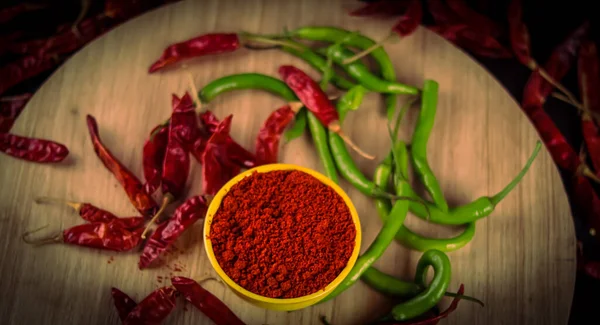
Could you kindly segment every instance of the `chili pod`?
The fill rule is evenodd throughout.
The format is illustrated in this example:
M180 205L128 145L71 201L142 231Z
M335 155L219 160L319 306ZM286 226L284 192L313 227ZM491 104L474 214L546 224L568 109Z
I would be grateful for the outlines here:
M113 299L114 304L118 314L121 321L124 321L132 310L137 306L137 303L130 297L119 289L113 287L111 290L111 295Z
M211 293L203 288L195 281L188 278L175 276L171 278L172 284L183 297L195 307L202 312L216 324L241 325L246 324L238 318L224 303Z
M49 140L24 137L8 133L0 133L0 151L10 156L28 161L40 163L53 163L60 162L68 156L69 152L68 148L62 144Z
M257 165L276 163L278 159L279 144L281 136L288 124L293 120L295 113L289 104L278 109L271 113L259 131L256 141L255 150Z
M143 149L143 159L142 157L143 172L145 180L144 189L146 193L151 194L155 192L160 187L164 158L166 153L169 135L169 128L162 125L158 125L151 131L149 139L145 143Z
M228 134L227 136L226 145L227 157L235 164L244 168L252 168L256 166L256 156L240 145ZM206 138L206 142L210 136L215 133L221 121L212 112L208 110L200 114L200 120L204 127L208 131L208 135Z
M176 304L176 292L174 288L170 287L161 287L150 294L134 307L123 322L124 325L155 324L160 324L167 318L174 308Z
M228 155L228 142L230 129L231 125L232 115L230 115L221 122L206 144L206 147L202 156L202 187L205 194L213 195L228 181L240 172L240 167L233 163Z
M194 224L198 220L204 217L207 211L207 200L202 196L195 196L188 199L176 209L172 217L157 228L147 242L140 257L138 265L140 269L146 268L164 252L183 232Z
M157 208L157 204L151 196L144 191L143 186L139 179L120 162L104 145L99 137L98 126L94 117L87 115L87 124L94 150L98 157L104 165L117 179L125 191L134 207L144 216L148 216L153 215Z

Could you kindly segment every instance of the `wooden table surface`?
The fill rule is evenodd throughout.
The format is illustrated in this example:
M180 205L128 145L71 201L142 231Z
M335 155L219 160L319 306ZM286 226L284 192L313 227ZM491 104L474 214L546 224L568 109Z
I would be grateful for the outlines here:
M63 245L33 247L21 242L20 235L27 230L47 225L50 233L82 222L66 207L33 204L33 197L48 196L90 202L123 216L136 214L118 183L93 153L85 122L86 113L96 116L103 140L116 156L141 177L141 147L150 130L170 114L171 93L181 94L189 88L189 81L181 70L149 75L146 70L168 44L211 31L245 31L271 33L306 25L332 25L357 30L378 40L385 36L393 21L353 18L345 14L355 3L336 1L212 1L184 1L146 14L119 27L82 49L51 77L34 96L12 130L21 135L54 139L67 145L72 153L65 163L53 165L33 164L0 155L0 275L0 323L5 324L115 324L119 322L109 293L113 285L139 300L166 282L159 279L174 274L198 278L213 273L201 243L202 221L184 235L176 245L184 251L159 268L141 271L137 267L138 252L118 254ZM478 222L474 240L463 249L449 254L453 265L451 291L464 282L467 294L483 299L487 307L464 302L443 324L567 324L575 277L575 238L568 202L555 165L544 148L523 182L500 204L490 217ZM451 205L459 205L499 190L520 170L539 137L511 96L480 66L455 47L422 27L412 37L386 44L400 81L418 86L428 77L441 83L437 117L429 145L430 162ZM325 315L335 324L363 324L387 311L392 302L360 282L333 301L295 312L265 311L247 303L216 282L207 282L205 286L228 304L239 317L249 324L317 324L319 315ZM258 72L274 76L280 64L295 64L308 70L315 78L319 75L298 59L277 50L253 52L242 50L231 54L208 57L188 63L197 88L218 77L241 72ZM257 91L239 91L218 97L210 107L221 118L233 113L232 136L248 148L252 148L257 130L270 112L284 103L280 98ZM372 93L360 110L349 115L343 127L357 144L382 159L389 149L382 100ZM412 279L420 252L409 251L394 242L375 266L405 279ZM341 185L356 204L363 228L363 251L382 227L372 201L342 180ZM305 136L282 147L280 160L323 171L309 136ZM179 306L166 324L211 324L209 320L193 308ZM456 233L461 229L443 229L409 216L406 223L420 233L444 237ZM189 196L200 192L200 167L194 163L190 177ZM377 162L353 156L366 174L371 176ZM408 140L416 117L416 108L409 112L403 137Z

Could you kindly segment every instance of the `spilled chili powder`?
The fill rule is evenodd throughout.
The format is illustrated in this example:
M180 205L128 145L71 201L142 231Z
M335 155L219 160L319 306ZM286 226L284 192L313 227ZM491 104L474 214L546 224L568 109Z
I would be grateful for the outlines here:
M299 171L273 171L264 173L254 173L233 186L224 198L211 224L210 238L217 261L227 275L235 282L249 291L263 296L275 298L293 298L312 294L322 289L336 278L345 267L354 249L356 230L349 210L340 196L332 189L310 175Z

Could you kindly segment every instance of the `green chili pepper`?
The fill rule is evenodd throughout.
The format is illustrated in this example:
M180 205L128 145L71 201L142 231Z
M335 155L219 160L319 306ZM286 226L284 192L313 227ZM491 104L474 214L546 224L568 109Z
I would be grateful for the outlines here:
M331 56L334 62L344 69L348 74L369 90L383 93L416 95L420 92L417 88L399 83L395 81L390 81L384 80L372 74L366 66L359 61L344 65L342 61L353 56L353 52L339 45L333 45L324 50L321 50L317 52L326 51L326 56Z
M463 247L471 241L475 233L475 221L468 224L466 229L459 235L455 237L446 239L430 238L414 233L410 229L403 225L398 232L395 237L402 245L408 248L420 251L435 249L446 252L454 251ZM387 189L388 182L391 172L390 157L388 156L376 169L374 175L374 181L375 185L383 189ZM375 202L380 218L385 222L390 211L391 207L391 202L386 199L377 198ZM407 169L401 172L406 173Z
M339 40L343 39L345 45L364 50L371 48L377 42L359 33L355 33L336 27L302 27L291 32L291 35L308 40L335 43ZM379 66L381 74L384 80L396 82L396 75L394 66L383 47L378 47L370 53ZM385 96L386 110L388 120L392 120L395 111L397 100L397 95L390 94Z
M254 73L241 73L227 76L214 80L205 86L199 93L200 99L204 102L209 102L218 95L229 91L245 89L261 89L280 96L287 101L298 101L294 93L283 81L266 75Z
M284 134L284 140L286 143L291 141L303 135L307 125L307 111L305 107L302 107L295 115L294 123Z
M429 209L425 209L424 205L411 202L410 207L411 212L420 218L434 223L450 225L458 225L470 223L487 216L491 214L495 208L520 182L530 168L538 154L542 146L541 142L538 140L535 148L525 165L519 173L506 187L496 194L490 197L487 196L481 197L472 202L465 205L449 209L447 213L440 210L434 205L429 202L424 203ZM411 189L409 196L418 198L418 195Z
M324 168L324 172L326 176L336 183L338 183L338 177L335 163L334 163L327 139L327 132L325 128L321 122L315 117L313 113L307 111L308 124L312 137L314 143L321 160Z
M352 110L357 110L362 103L364 96L367 91L367 89L360 85L356 85L347 91L343 96L339 98L336 106L338 111L340 124L342 123L347 113Z
M303 44L290 40L280 41L284 43L288 43L292 46L287 46L283 45L281 49L297 57L302 59L308 63L313 67L323 73L329 70L332 72L330 78L324 78L334 84L337 88L344 89L348 89L354 86L354 83L342 77L337 74L333 73L333 70L330 70L326 61L322 56L318 54L313 51L308 47ZM303 51L298 50L298 48L303 48Z
M391 316L398 321L408 320L419 316L437 305L445 293L449 285L451 278L451 268L450 261L446 254L437 250L429 250L422 255L418 262L415 278L416 284L423 287L428 287L422 292L405 302L399 304L394 307L391 312ZM429 286L426 285L427 279L427 270L430 265L434 270L434 278Z
M436 113L437 100L438 94L438 83L432 80L425 80L423 89L421 109L415 127L411 143L411 155L414 168L422 183L431 196L432 200L441 211L448 212L448 206L440 186L434 174L429 165L427 158L427 143L433 127Z

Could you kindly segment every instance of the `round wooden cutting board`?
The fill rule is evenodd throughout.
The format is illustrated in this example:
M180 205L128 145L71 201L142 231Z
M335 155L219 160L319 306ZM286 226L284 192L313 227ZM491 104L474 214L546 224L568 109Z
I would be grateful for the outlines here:
M120 254L63 245L32 247L21 241L21 233L49 224L39 236L81 223L78 216L66 207L34 204L34 197L48 196L92 203L122 216L137 214L114 177L103 166L93 151L84 119L87 113L96 117L103 141L122 162L141 177L142 146L151 129L171 114L171 93L182 95L189 87L189 80L182 69L149 75L146 70L168 44L212 31L272 33L307 25L332 25L360 31L378 40L386 36L393 21L348 17L347 10L358 3L332 1L184 1L146 14L113 30L76 54L41 87L16 123L13 133L51 139L66 144L72 153L66 162L54 165L34 164L0 155L0 324L119 324L109 291L114 285L139 301L158 286L167 285L170 274L198 278L214 274L202 246L202 221L198 223L177 242L180 252L172 254L162 267L141 271L137 267L139 251ZM485 308L465 301L443 324L567 324L575 277L575 237L569 206L557 169L544 148L521 184L500 204L491 216L477 223L475 239L463 249L449 254L452 262L452 292L463 282L467 294L484 300ZM460 50L422 27L414 35L385 45L395 65L399 81L420 86L427 77L440 83L438 113L429 145L430 162L451 205L459 205L498 191L520 170L539 137L517 104L493 77ZM219 284L211 280L203 285L226 303L247 324L317 324L320 315L325 315L334 324L364 324L388 311L393 302L359 282L335 300L303 310L291 312L266 311L250 305ZM278 50L256 51L241 50L231 54L207 57L187 63L197 88L218 77L243 72L256 72L277 76L278 65L294 64L319 77L304 62ZM258 129L270 112L284 104L280 98L258 91L239 91L219 96L209 107L221 118L233 113L232 136L247 148L252 149ZM382 159L390 148L380 95L370 93L360 110L350 113L343 127L360 147ZM394 242L376 264L381 269L407 280L412 279L420 252L410 251ZM372 201L342 180L341 185L358 208L363 230L363 251L382 227ZM281 148L279 160L323 171L308 134ZM181 303L166 324L212 324L206 317L192 307ZM461 230L429 225L409 215L407 224L420 233L437 236L449 236ZM194 162L190 177L188 196L200 193L200 167ZM409 141L418 107L410 110L402 136ZM369 161L353 155L362 170L370 177L378 161Z

